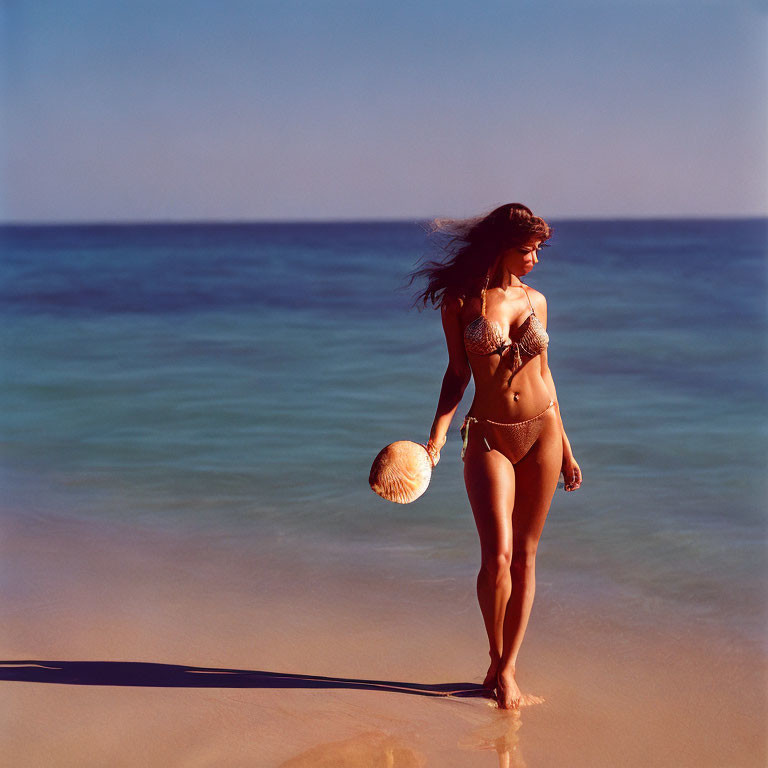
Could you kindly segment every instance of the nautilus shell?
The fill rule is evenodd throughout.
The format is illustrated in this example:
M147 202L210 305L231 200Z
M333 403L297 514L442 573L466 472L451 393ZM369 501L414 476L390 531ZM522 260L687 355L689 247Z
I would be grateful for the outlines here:
M374 459L369 476L369 482L372 490L384 499L403 504L412 502L425 492L431 479L432 463L424 445L410 441L397 441L386 446Z

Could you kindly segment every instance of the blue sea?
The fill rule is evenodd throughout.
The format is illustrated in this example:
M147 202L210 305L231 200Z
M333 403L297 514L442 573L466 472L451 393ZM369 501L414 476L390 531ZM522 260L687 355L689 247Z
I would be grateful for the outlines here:
M389 553L431 562L445 573L472 579L479 563L479 545L463 484L458 427L474 393L469 385L427 493L411 505L393 505L372 494L367 481L372 459L384 445L401 438L426 442L447 358L438 312L415 310L405 276L431 252L422 222L10 226L0 228L2 371L0 430L4 517L23 516L44 526L47 519L116 520L168 531L195 531L242 541L275 534L384 557ZM560 589L610 598L639 612L663 610L759 644L765 626L768 321L766 315L767 220L555 221L552 244L526 281L548 296L551 365L566 429L585 478L578 493L556 492L539 550L539 577Z

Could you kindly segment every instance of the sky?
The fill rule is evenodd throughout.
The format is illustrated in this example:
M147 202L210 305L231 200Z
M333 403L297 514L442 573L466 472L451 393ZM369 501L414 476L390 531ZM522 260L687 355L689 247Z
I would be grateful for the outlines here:
M768 214L768 8L764 0L516 0L485 2L370 0L182 0L6 0L0 7L0 222L393 219L472 215L506 202L523 202L547 218L598 218L751 216Z

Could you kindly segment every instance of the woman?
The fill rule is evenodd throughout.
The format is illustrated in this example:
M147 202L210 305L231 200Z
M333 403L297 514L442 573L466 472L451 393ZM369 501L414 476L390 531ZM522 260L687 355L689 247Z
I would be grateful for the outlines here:
M427 288L416 298L440 307L449 356L427 449L436 466L449 427L471 377L475 379L475 396L462 426L464 479L481 543L481 565L477 580L477 594L489 641L491 662L483 685L494 692L500 708L517 708L526 701L515 680L517 660L534 599L536 549L561 471L567 492L580 488L582 477L561 420L555 387L547 362L547 303L543 294L520 281L538 262L538 251L551 236L550 226L520 203L502 205L483 218L437 226L452 237L443 245L449 256L445 263L431 262L411 276L428 278Z

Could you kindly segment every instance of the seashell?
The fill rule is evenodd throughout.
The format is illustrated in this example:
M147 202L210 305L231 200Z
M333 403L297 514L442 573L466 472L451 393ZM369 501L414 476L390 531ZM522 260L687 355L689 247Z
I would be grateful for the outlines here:
M404 504L412 502L425 492L431 479L432 463L425 445L411 441L398 441L385 446L374 459L369 476L369 483L373 491L383 498L392 502Z

